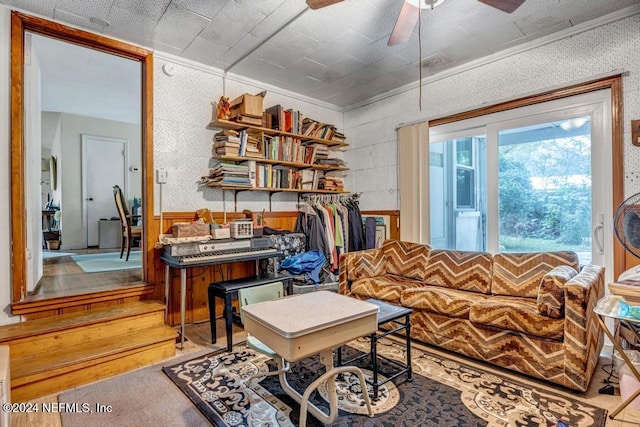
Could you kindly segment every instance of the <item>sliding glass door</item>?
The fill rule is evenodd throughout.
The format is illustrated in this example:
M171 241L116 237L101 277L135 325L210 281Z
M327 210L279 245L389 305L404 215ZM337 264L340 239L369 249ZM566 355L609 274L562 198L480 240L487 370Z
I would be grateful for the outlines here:
M430 128L430 223L431 243L433 247L462 250L484 250L492 252L525 252L559 250L570 250L578 253L581 264L594 263L606 266L605 258L612 258L611 235L611 173L610 120L605 114L610 111L608 90L489 115L436 127Z

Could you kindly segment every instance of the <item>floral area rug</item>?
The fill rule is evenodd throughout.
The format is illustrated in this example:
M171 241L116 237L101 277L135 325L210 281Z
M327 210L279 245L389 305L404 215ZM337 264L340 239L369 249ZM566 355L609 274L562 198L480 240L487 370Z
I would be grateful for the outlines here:
M412 349L413 381L409 382L403 375L380 387L378 398L373 401L374 417L368 418L358 381L352 374L341 375L337 382L340 411L335 426L544 426L555 425L559 419L571 427L605 425L607 412L580 400L578 395L575 399L512 380L487 368L472 367L421 347ZM213 353L175 365L164 367L163 371L190 399L214 426L298 426L299 405L281 389L277 376L256 378L247 383L247 378L256 373L275 369L275 363L269 358L242 345L234 347L233 353L221 352ZM300 393L325 370L318 358L314 357L294 363L287 377L291 385ZM378 352L392 359L404 360L404 347L389 338L378 341ZM352 342L343 350L345 359L368 351L369 341L363 338ZM325 388L321 386L312 396L311 401L322 410L328 411ZM394 367L380 358L381 372L393 373ZM322 425L310 414L306 425L315 426ZM362 366L366 378L371 379L371 371L367 369L368 357ZM374 395L369 385L369 396Z

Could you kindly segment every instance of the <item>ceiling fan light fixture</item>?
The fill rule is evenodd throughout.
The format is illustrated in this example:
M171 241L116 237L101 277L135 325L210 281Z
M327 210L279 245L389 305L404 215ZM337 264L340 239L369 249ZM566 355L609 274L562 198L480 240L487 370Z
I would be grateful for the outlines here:
M406 0L404 1L415 7L419 7L421 9L428 9L426 8L432 9L442 4L446 0Z

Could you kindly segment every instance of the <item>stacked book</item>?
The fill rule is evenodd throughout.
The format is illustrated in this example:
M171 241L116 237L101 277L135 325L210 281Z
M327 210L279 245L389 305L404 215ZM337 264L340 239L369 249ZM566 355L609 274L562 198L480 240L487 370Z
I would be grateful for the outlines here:
M235 156L259 158L263 158L264 156L260 149L260 140L256 136L249 134L244 130L237 131L233 130L224 130L214 135L213 156Z
M253 187L250 176L250 168L246 161L245 164L238 164L220 161L210 170L209 176L204 179L208 186L221 186L244 187Z
M329 191L344 192L344 183L342 178L337 177L329 175L325 175L324 177L319 178L318 188Z
M328 166L342 167L346 167L346 163L341 159L337 158L320 158L316 160L316 164Z
M310 138L319 139L332 140L334 137L337 131L335 126L331 124L322 123L309 118L304 118L302 122L302 126L301 131L302 135L312 137ZM343 139L344 142L344 136L345 135L341 134Z
M224 130L219 132L214 135L213 154L215 156L238 156L241 140L237 131L233 130Z
M241 145L241 152L243 156L255 158L264 158L264 154L260 151L260 142L259 138L253 135L248 134L244 131L240 132L245 132L246 138L244 145Z
M315 154L313 163L316 163L321 164L321 161L329 158L330 152L329 147L323 144L315 143L309 145L307 146L313 149Z
M243 124L251 125L256 126L262 126L263 122L262 117L255 117L246 115L242 115L240 114L230 119L233 121Z

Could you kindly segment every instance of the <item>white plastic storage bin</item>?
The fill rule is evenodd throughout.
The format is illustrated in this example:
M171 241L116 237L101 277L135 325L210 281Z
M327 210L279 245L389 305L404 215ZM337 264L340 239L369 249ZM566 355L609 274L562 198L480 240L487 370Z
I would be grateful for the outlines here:
M249 238L253 237L253 222L250 220L237 220L230 223L230 234L231 238L239 239L240 238Z

